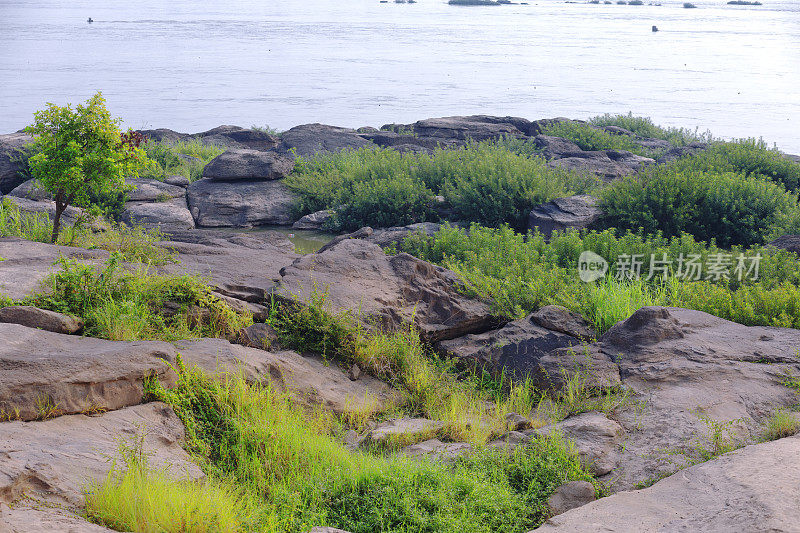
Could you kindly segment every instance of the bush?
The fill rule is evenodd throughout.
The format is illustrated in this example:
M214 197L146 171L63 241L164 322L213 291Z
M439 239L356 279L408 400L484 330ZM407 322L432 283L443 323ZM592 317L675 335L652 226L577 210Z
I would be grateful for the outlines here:
M354 230L364 226L381 227L400 226L422 221L437 220L432 208L434 194L420 183L402 177L391 179L380 179L369 182L360 182L353 184L351 200L336 211L332 221L333 227L348 230Z
M162 181L169 175L182 175L191 181L195 181L201 178L203 170L206 164L226 150L222 147L207 144L198 140L182 141L171 143L148 140L143 145L144 150L151 162L139 173L141 177Z
M648 149L637 143L630 136L612 134L587 124L574 121L556 122L545 128L543 134L569 140L576 144L583 150L591 151L604 150L625 150L644 157L653 157L657 155L654 151Z
M728 172L724 173L696 172L668 166L654 168L642 174L613 183L599 193L605 215L602 223L609 227L634 230L641 228L647 233L661 232L669 238L687 232L700 240L715 240L721 246L761 244L771 234L796 222L798 215L797 197L778 185L763 178Z
M592 117L587 121L591 124L597 126L616 126L630 131L639 137L660 139L669 141L673 146L682 146L696 142L708 142L712 140L710 132L701 133L682 128L665 128L655 125L649 117L637 117L630 112L626 115L620 114L616 115L608 114Z

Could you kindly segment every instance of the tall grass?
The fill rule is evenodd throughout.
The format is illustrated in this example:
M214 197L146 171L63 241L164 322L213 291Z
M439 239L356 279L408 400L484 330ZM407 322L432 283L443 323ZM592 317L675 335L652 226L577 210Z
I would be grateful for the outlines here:
M196 139L188 141L179 141L171 143L166 142L148 141L143 145L146 153L150 161L147 167L140 172L140 177L162 181L169 175L181 175L192 181L202 178L203 169L207 163L225 151L225 148L204 143Z

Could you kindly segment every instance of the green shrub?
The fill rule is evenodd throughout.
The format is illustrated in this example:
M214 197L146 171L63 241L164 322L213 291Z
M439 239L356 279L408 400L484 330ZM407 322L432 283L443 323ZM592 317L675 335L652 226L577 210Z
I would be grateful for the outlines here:
M800 185L800 164L788 159L776 149L769 149L763 140L749 139L744 139L731 142L722 142L714 143L705 150L693 155L682 158L670 165L677 172L708 172L721 173L730 172L743 173L749 176L764 176L782 185L789 190L797 190Z
M420 183L402 177L390 179L380 179L369 182L360 182L353 184L351 200L336 211L333 220L334 227L349 230L354 230L364 226L383 227L400 226L422 221L437 220L432 208L433 193Z
M139 173L142 178L154 179L162 181L169 175L182 175L191 181L195 181L201 178L203 170L206 164L225 151L225 148L204 143L199 140L194 139L189 141L167 142L160 142L149 140L143 144L144 150L151 162Z
M587 121L591 124L597 126L616 126L632 132L639 137L660 139L668 141L675 146L682 146L696 142L710 142L713 138L710 132L700 133L682 128L666 128L655 125L650 118L634 116L630 111L627 115L620 114L616 115L608 114L592 117Z
M721 246L762 244L773 233L794 223L798 216L797 196L787 192L783 187L760 177L731 173L692 172L667 166L652 169L642 174L615 182L600 192L602 207L605 213L603 223L608 227L634 230L641 228L647 233L661 232L668 237L689 233L701 240L715 239Z
M545 128L543 134L569 140L576 144L583 150L589 151L606 150L625 150L641 156L650 157L658 156L655 152L640 145L628 136L612 134L594 127L589 124L572 121L556 122Z

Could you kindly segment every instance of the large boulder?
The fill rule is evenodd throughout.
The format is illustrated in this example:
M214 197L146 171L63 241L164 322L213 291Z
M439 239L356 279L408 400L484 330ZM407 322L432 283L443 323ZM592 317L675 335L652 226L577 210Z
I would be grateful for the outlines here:
M756 531L772 532L795 531L800 517L800 509L797 504L800 499L800 437L796 436L750 446L689 468L658 482L646 489L618 493L571 510L550 519L534 532L541 533L590 533L606 531L651 533L701 531L705 532Z
M675 161L680 158L697 154L703 151L708 147L708 143L696 142L684 146L674 147L668 150L656 160L658 164L663 164Z
M527 129L529 122L524 120L510 117L506 119L478 115L474 116L458 116L426 119L418 121L412 125L413 132L422 137L438 139L473 140L478 141L501 138L505 136L519 137L525 134L516 126L518 125Z
M547 499L548 508L553 516L561 514L567 511L590 503L596 499L595 489L593 485L587 481L583 480L576 480L560 485L551 496Z
M10 134L0 135L0 195L8 193L25 180L20 173L26 166L25 162L26 155L22 148L33 142L33 138L29 135L25 133L12 133Z
M126 202L119 218L124 222L131 225L138 225L165 230L182 230L195 228L194 218L188 208L186 199L182 197L159 202Z
M308 230L320 230L327 222L331 220L335 212L329 209L325 209L308 214L296 221L292 226L293 229Z
M81 319L52 311L29 306L11 306L0 308L0 323L9 323L22 325L29 328L40 329L56 333L67 334L74 334L79 332L83 327L83 322Z
M203 169L203 177L214 180L221 181L254 180L268 181L281 179L289 175L294 165L293 159L289 156L272 151L264 151L239 149L226 151L209 162Z
M543 135L536 135L533 139L535 146L541 150L543 156L549 159L556 159L569 156L570 154L582 152L581 148L576 144L566 139L558 137Z
M133 446L138 436L144 436L143 451L148 454L152 468L163 469L177 479L197 480L204 477L202 472L183 449L184 427L171 408L161 403L150 403L92 416L80 414L60 417L45 421L27 422L15 421L0 423L0 502L10 504L25 496L74 509L82 508L85 502L85 489L96 483L104 481L113 464L111 459L119 456L120 442Z
M278 140L267 132L256 129L246 129L238 126L226 125L222 125L207 131L195 134L192 137L200 139L203 143L235 149L240 148L264 151L274 149L278 144Z
M419 328L423 338L431 342L453 338L475 331L484 331L497 322L487 304L464 296L459 290L461 283L454 273L404 253L387 256L379 246L359 240L347 239L322 252L301 257L281 271L281 283L275 293L281 297L306 301L314 291L327 291L328 301L335 310L349 310L369 321L376 320L388 327L399 327L402 323L413 322Z
M537 230L547 238L555 231L563 232L568 229L582 229L587 228L597 221L604 213L598 206L598 199L588 195L577 195L565 198L558 198L550 202L534 207L529 214L528 221L528 229L532 231Z
M82 262L96 264L104 262L109 256L108 252L101 250L88 250L79 248L53 245L24 240L14 237L0 237L0 257L4 259L0 264L0 294L18 300L29 296L39 289L41 283L50 273L60 270L60 266L56 264L60 257L77 260Z
M587 346L582 346L579 338L539 326L529 317L511 322L498 329L475 334L471 334L438 343L437 349L444 354L457 359L463 365L484 369L495 375L503 374L516 380L529 378L541 389L558 389L563 385L566 378L576 372L584 372L593 385L600 387L612 387L619 384L619 372L611 357Z
M297 126L290 129L283 133L281 138L283 149L290 150L299 156L308 157L321 153L339 151L345 149L356 149L376 145L360 136L356 130L314 123Z
M800 255L800 235L784 235L772 241L767 245L771 246L789 251Z
M31 179L22 183L9 192L8 191L8 196L12 197L23 198L36 201L50 201L54 200L53 195L48 191L40 187L40 183L38 179Z
M205 178L192 183L187 190L188 205L198 227L247 227L270 224L279 225L290 225L294 222L293 207L297 198L282 181L221 182Z
M161 342L118 342L54 333L10 323L0 323L0 410L5 418L29 420L56 415L117 409L142 403L144 380L153 376L166 384L174 383L175 375L169 365L175 362L175 350L171 345Z
M179 341L174 344L187 364L196 366L212 375L241 375L249 382L269 382L279 390L289 393L301 401L310 405L320 405L337 413L353 411L362 412L388 409L400 396L381 380L366 376L356 381L350 380L346 373L318 357L306 357L290 351L271 352L230 343L221 339L202 339L194 341Z
M127 200L133 202L164 202L176 198L181 198L185 196L185 188L173 185L157 180L141 178L126 178L125 182L127 186L131 187L131 190L127 192Z
M626 489L646 480L665 475L697 458L697 447L707 447L715 427L721 428L719 438L726 440L746 440L760 435L762 422L777 409L797 404L797 394L784 384L788 376L800 376L800 330L784 328L743 326L699 311L661 307L644 307L611 328L599 340L600 351L617 362L624 386L631 391L631 405L614 415L628 435L620 453L619 465L606 479L615 490Z
M536 435L545 436L555 433L559 434L572 443L578 453L581 463L585 469L596 475L603 475L612 471L618 465L618 446L623 441L624 432L619 423L606 417L602 412L586 412L568 418L563 421L531 431Z
M546 305L530 315L533 322L547 329L570 335L584 341L590 342L597 338L597 333L582 315L558 305Z

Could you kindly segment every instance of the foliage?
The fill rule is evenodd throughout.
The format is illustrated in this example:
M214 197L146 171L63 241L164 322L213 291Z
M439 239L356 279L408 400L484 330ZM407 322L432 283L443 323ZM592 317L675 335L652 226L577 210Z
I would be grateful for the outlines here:
M775 440L793 435L800 431L800 419L797 414L783 409L781 409L774 412L767 421L764 428L762 438L765 441Z
M583 150L589 151L606 150L625 150L644 157L652 157L656 155L653 151L635 142L630 136L612 134L589 124L573 121L565 121L552 124L546 127L543 132L545 135L563 138L571 141L577 145Z
M53 225L46 213L28 213L21 211L10 199L6 198L0 201L0 237L18 237L24 239L38 242L49 243L52 237L53 229Z
M183 176L194 182L201 178L203 170L206 164L224 152L225 148L203 142L196 139L186 141L168 142L160 142L148 140L143 144L143 148L148 158L149 162L140 173L141 178L155 179L163 182L168 176L177 175Z
M124 190L124 176L137 174L138 169L146 160L145 154L139 147L140 138L133 132L122 134L119 129L120 119L111 118L102 95L98 92L83 105L60 107L49 103L46 109L34 113L35 122L25 130L35 136L35 154L28 160L32 176L38 180L43 188L53 194L56 206L51 242L56 242L60 228L60 219L64 210L71 205L87 208L92 204L91 197L102 198Z
M616 126L632 132L639 137L660 139L668 141L675 146L683 146L697 142L710 142L713 138L710 132L701 133L683 128L665 128L654 124L650 118L635 116L630 112L626 114L606 114L593 117L587 121L591 124L597 126Z
M635 177L630 177L611 184L600 192L602 207L605 213L603 224L623 230L636 230L641 228L647 233L661 232L668 237L689 233L701 240L715 239L721 246L761 244L779 228L795 224L800 215L797 196L786 191L782 186L759 177L732 173L715 173L680 170L671 166L654 167Z

